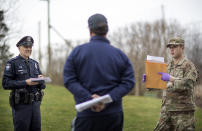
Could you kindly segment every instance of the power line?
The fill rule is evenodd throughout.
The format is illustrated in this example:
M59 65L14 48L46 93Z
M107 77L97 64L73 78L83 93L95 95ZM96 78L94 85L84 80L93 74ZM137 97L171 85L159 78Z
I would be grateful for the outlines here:
M63 40L64 40L65 43L71 48L73 48L72 44L71 43L71 42L64 38L62 34L58 32L60 31L56 30L56 28L54 26L50 25L50 28Z

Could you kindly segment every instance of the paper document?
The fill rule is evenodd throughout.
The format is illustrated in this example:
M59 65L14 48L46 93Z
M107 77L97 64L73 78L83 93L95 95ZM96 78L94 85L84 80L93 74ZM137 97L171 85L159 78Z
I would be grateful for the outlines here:
M147 55L147 61L160 62L164 63L164 58L162 57L153 56Z
M51 82L51 79L48 77L41 77L37 78L30 78L32 82L47 82L45 83Z
M111 99L110 95L106 95L99 97L85 102L75 105L75 107L78 112L82 112L82 111L91 107L94 105L99 104L97 103L102 102L106 104L107 103L111 103L112 101L112 97Z
M151 88L162 89L166 89L166 84L167 84L166 82L161 80L161 75L158 74L158 72L165 72L166 74L167 70L167 65L168 64L164 63L164 59L163 57L147 56L148 59L146 60L145 65L146 78L146 82L145 84L146 88Z

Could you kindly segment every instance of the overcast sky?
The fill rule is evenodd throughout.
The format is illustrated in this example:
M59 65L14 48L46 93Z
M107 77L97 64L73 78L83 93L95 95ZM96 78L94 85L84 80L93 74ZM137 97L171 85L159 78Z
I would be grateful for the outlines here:
M200 0L98 0L50 0L51 25L52 25L67 39L74 41L78 40L89 39L89 34L87 26L87 19L92 15L96 13L100 13L105 15L107 17L109 25L110 33L111 33L119 27L125 26L135 22L148 21L150 22L162 18L161 6L164 5L165 17L167 21L174 19L178 20L182 25L186 26L194 23L198 23L202 22L202 7L201 9L202 1ZM44 47L47 46L47 2L43 0L21 0L18 4L18 8L15 12L16 16L19 19L16 21L21 27L21 31L12 42L11 47L11 51L14 51L16 49L15 45L20 38L25 35L31 35L35 40L35 47L37 47L38 41L38 22L41 22L41 41ZM58 43L63 42L54 32L51 32L51 43Z

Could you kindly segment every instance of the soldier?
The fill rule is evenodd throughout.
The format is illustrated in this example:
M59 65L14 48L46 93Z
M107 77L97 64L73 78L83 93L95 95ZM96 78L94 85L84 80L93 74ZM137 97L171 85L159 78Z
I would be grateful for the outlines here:
M8 61L5 67L3 77L2 84L4 89L9 90L11 90L9 101L12 108L12 112L14 128L15 131L41 131L41 124L40 105L42 98L43 94L44 93L40 90L45 89L45 84L42 82L32 82L30 78L34 78L43 77L43 76L40 70L38 62L30 58L29 58L31 54L34 41L32 37L30 36L25 36L15 45L18 47L20 54L16 57L9 60Z
M65 87L74 95L75 100L77 104L84 102L88 100L96 98L106 94L110 95L113 101L113 102L108 104L100 103L82 112L78 112L75 120L73 123L73 130L76 131L122 131L123 127L123 120L122 97L128 93L134 86L135 81L134 78L134 74L132 66L127 56L123 52L116 48L111 45L109 41L106 37L108 30L108 25L107 20L105 16L101 14L96 14L91 16L88 20L89 30L91 38L89 42L78 47L74 49L68 58L64 67L64 75L63 73Z
M160 118L154 131L194 131L195 128L194 123L195 122L194 117L195 106L193 98L194 89L196 82L198 78L198 74L195 67L191 61L184 57L184 41L181 37L177 37L169 40L167 47L169 50L170 55L172 56L172 61L168 62L167 73L158 72L161 76L162 75L161 79L168 82L167 85L167 89L163 91L163 95L161 111Z

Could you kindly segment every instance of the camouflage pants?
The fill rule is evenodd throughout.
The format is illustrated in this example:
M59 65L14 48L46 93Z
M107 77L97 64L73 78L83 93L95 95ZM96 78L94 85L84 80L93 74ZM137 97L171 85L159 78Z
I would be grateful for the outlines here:
M155 127L154 131L194 131L195 129L194 122L195 124L194 115L194 111L176 111L174 112L161 112L160 118L158 122L156 127Z

